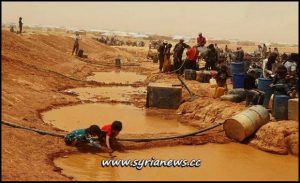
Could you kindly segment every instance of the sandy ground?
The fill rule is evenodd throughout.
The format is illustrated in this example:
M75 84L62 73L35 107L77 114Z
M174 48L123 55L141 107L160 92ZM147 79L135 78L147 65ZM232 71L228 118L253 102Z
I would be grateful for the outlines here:
M84 81L86 77L96 71L108 71L117 70L114 66L114 58L120 54L123 64L140 64L139 68L135 66L122 67L122 71L130 71L148 75L145 82L132 86L145 86L150 82L179 82L174 75L158 74L158 65L146 60L147 48L125 47L110 47L99 43L89 37L84 37L80 45L90 58L81 60L71 55L73 41L69 34L40 34L28 33L21 35L2 30L2 119L33 128L62 133L64 132L42 121L40 112L60 106L77 104L81 102L76 97L64 94L60 91L67 89L81 87L93 87L105 85L101 83ZM33 132L1 125L2 129L2 180L70 180L69 178L61 175L59 169L53 166L53 158L65 154L78 151L74 148L65 146L61 138L38 134ZM187 81L188 85L192 91L200 96L194 100L182 104L176 113L180 113L179 120L184 123L201 128L211 125L215 121L222 121L244 109L244 103L237 104L210 98L207 84L201 84L195 81ZM201 135L174 140L140 143L122 142L129 149L137 149L170 145L215 143L226 143L232 141L225 136L222 126ZM298 155L298 127L297 122L291 120L289 125L276 124L287 136L283 136L281 143L273 142L273 147L294 147L287 148L281 152L275 150L269 151L284 154L290 151L294 154ZM264 150L270 149L265 144L270 142L263 135L258 135L252 144ZM131 96L129 103L142 108L145 104L144 95ZM153 109L149 112L165 117L173 116L174 112ZM188 94L185 90L183 96L184 101L188 100ZM293 129L286 133L286 128ZM263 130L267 133L270 128ZM289 139L287 143L285 137Z

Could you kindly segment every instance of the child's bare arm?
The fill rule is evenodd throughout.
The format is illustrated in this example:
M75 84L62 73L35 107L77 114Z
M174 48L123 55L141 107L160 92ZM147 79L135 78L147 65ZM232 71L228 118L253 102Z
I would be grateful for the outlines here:
M112 151L110 144L110 137L108 136L106 136L106 142L109 152L113 152Z

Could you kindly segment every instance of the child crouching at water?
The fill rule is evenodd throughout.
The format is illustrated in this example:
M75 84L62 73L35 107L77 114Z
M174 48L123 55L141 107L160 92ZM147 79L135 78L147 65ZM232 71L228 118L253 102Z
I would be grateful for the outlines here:
M85 129L81 129L75 130L65 136L65 144L67 145L71 145L80 146L80 143L85 143L89 145L90 146L95 147L99 149L105 150L107 150L100 145L100 144L95 141L95 139L99 138L102 133L100 128L96 125L91 125L89 128Z
M104 131L105 135L105 140L108 150L109 153L112 153L113 151L112 146L111 148L111 144L115 143L116 141L116 136L118 136L118 135L122 129L122 122L118 121L114 121L112 124L104 125L101 130L102 130L102 134Z

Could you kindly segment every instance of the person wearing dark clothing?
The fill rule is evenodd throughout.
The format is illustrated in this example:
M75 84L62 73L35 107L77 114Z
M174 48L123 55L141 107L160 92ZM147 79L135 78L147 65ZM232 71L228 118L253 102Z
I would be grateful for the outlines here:
M74 53L75 51L75 55L78 55L79 47L79 39L80 41L79 33L76 33L75 40L74 39L74 44L72 52L72 56Z
M22 17L19 17L19 31L20 35L22 32L23 22L22 21Z
M236 57L236 61L238 62L242 62L244 59L244 52L242 48L241 47L237 47Z
M271 86L274 92L274 95L286 95L291 97L295 97L296 91L296 87L290 82L291 76L288 75L288 72L286 67L282 65L278 67L273 79Z
M255 74L256 74L255 70L251 70L253 69L249 70L245 77L244 82L244 87L246 94L246 106L253 105L262 105L264 100L264 92L261 91L257 89L255 82L256 80Z
M185 43L183 39L180 39L180 42L176 44L173 51L174 51L174 56L173 54L174 60L174 69L177 70L181 67L182 63L182 58L184 50L184 49L189 48L191 47ZM177 71L177 73L181 73L181 71Z
M168 43L166 40L162 42L164 43L160 45L157 50L158 50L159 67L159 71L162 72L163 65L164 61L164 55L166 54L164 54L166 47Z
M205 56L204 57L205 62L206 60L205 69L208 70L216 70L216 64L218 60L218 54L213 44L211 44L208 46L208 50Z
M226 84L227 79L229 76L228 71L228 67L225 65L221 65L221 66L216 76L216 80L218 87L225 87L223 88L227 89L227 82Z

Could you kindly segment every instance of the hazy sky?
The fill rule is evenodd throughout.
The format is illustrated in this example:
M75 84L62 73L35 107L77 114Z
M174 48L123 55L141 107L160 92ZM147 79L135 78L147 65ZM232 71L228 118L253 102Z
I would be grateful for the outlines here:
M197 36L198 32L202 32L207 37L248 40L273 42L298 43L298 2L2 2L2 22L17 22L19 16L22 16L24 25L29 24L43 24L83 28L108 29L113 30L143 32L151 32L166 35L180 35Z

